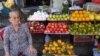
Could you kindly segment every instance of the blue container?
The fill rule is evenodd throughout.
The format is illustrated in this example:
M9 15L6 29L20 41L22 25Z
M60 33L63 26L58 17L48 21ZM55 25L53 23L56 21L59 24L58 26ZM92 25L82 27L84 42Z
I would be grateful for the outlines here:
M97 51L97 48L94 48L93 51L93 56L100 56L100 52Z

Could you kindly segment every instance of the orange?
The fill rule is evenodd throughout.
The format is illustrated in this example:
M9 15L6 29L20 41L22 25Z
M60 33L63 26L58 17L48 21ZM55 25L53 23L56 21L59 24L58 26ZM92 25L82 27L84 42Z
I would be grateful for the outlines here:
M84 17L88 17L88 14L83 14Z
M71 45L70 48L71 49L75 48Z
M83 11L79 11L79 14L83 14Z
M74 21L77 21L79 19L76 17L75 16Z
M58 54L61 54L61 51L58 51Z
M80 17L83 17L83 14L80 14Z
M87 11L83 10L83 13L87 13Z
M42 50L43 53L46 53L46 50Z
M86 21L90 21L89 17L86 17Z
M59 39L59 40L56 41L59 43L63 42Z
M72 14L72 17L76 17L76 15L74 14Z
M49 47L52 47L54 45L50 44L49 43Z
M86 21L86 19L84 18L82 18L82 21Z
M46 50L48 50L48 47L43 48Z
M78 14L76 14L77 19L79 17L81 16Z
M56 50L56 48L54 47L50 48L53 50Z
M59 47L57 47L58 52L61 48Z
M63 42L61 43L62 47L65 43Z
M78 11L74 11L75 14L78 14L80 12Z
M82 18L80 17L79 16L78 21L82 21Z

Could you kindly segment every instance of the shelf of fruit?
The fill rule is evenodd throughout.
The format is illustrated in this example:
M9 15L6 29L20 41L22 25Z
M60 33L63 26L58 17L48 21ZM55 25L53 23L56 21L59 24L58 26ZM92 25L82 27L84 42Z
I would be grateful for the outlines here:
M95 31L99 34L96 35L100 35L100 23L97 24L93 27L95 27Z
M49 15L47 20L50 21L67 21L69 19L69 15L67 14L51 14Z
M49 42L44 44L44 48L42 52L43 52L43 55L48 55L49 56L50 55L55 56L55 54L60 56L69 55L74 55L74 46L70 44L65 41L63 41L59 39L55 41L51 41Z
M45 31L46 34L68 34L68 25L66 23L62 22L57 23L53 22L54 23L48 23L48 24Z
M96 31L96 28L98 27L96 25L91 23L92 22L87 23L83 22L85 23L74 23L69 26L69 31L74 35L96 35L100 32L96 32L99 30ZM97 27L93 27L95 26L96 26Z
M34 12L34 14L29 16L27 19L29 21L46 21L46 20L48 16L49 15L45 12L37 11L38 12Z
M70 20L73 21L100 21L100 13L98 14L94 12L90 12L85 10L75 10L77 11L72 11L72 13L70 15Z
M45 29L45 25L43 23L35 22L29 22L28 24L30 32L33 33L44 33Z
M45 34L49 34L54 35L52 34L57 34L61 35L70 34L69 32L65 33L43 33Z

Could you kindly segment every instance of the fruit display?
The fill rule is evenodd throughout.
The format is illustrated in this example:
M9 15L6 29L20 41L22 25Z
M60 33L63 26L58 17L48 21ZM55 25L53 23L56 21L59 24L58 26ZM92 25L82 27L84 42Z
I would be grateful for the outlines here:
M100 21L100 12L99 14L95 14L95 19L96 21Z
M36 12L34 12L34 14L29 16L27 20L30 21L43 21L47 19L48 15L46 12L42 12L38 11Z
M100 21L100 13L91 12L90 18L94 18L95 21Z
M42 51L44 55L51 54L53 54L52 56L56 55L54 54L59 55L61 56L66 55L74 55L74 50L73 52L74 46L66 42L61 40L62 39L59 39L55 41L50 41L49 43L45 43L44 46L44 47L43 51Z
M70 20L73 21L94 21L95 17L94 19L94 14L90 14L92 13L84 10L80 10L78 11L73 11L70 16Z
M64 21L69 19L69 15L67 14L51 14L48 16L48 20L53 21Z
M95 26L95 31L97 35L100 34L100 23L96 24L95 25L94 28Z
M58 33L62 33L60 34L64 33L66 34L67 32L68 34L68 25L65 23L60 22L58 23L52 22L54 23L49 23L46 28L45 33L56 33L54 34Z
M29 22L28 25L31 33L44 33L45 29L45 25L43 23L35 22Z
M91 22L87 23L83 22L84 23L75 23L70 25L69 28L69 32L71 32L71 33L76 35L83 34L95 34L99 33L95 31L94 23L93 25Z

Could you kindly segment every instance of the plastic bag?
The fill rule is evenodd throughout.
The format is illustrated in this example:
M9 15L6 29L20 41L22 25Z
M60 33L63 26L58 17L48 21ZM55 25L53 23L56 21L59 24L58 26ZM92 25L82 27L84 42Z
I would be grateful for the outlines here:
M45 43L48 43L50 40L50 38L47 34L45 37Z
M0 40L2 41L3 40L4 28L0 30Z
M1 2L0 3L0 10L2 10L4 8Z

